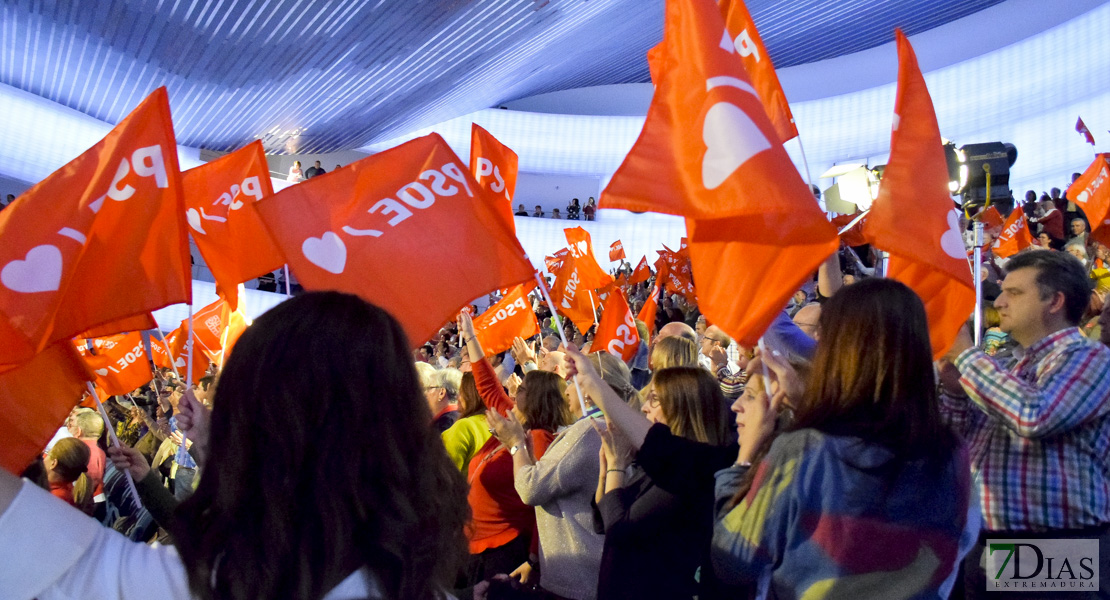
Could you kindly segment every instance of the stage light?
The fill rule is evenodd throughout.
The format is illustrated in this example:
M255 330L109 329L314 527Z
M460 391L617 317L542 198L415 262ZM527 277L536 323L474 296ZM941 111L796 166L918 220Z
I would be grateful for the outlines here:
M960 163L959 176L960 185L958 191L965 207L972 208L985 205L988 194L987 182L989 173L989 188L990 204L999 205L999 211L1006 215L1012 210L1014 201L1012 192L1008 185L1011 166L1015 163L1018 155L1016 147L1012 144L1000 142L991 142L964 145L955 153Z

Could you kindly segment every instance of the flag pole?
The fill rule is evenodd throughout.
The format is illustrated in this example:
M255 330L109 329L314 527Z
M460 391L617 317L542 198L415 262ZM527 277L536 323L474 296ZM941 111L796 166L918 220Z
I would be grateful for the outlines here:
M284 272L285 292L288 297L291 297L291 286L289 276L289 271L288 264L283 265Z
M598 319L596 309L596 304L593 299L593 294L588 290L586 291L591 303L592 313L595 328L598 324Z
M534 271L534 276L537 282L539 288L552 313L552 317L555 318L557 311L546 284L546 282L538 271ZM587 416L587 409L584 401L584 397L580 388L577 378L575 378L574 383L583 417ZM562 326L558 325L556 328L565 347L570 345L567 340Z
M190 301L188 309L188 324L187 328L188 332L187 345L187 378L185 383L183 396L192 393L191 389L193 376L193 352L194 348L193 311L192 303ZM178 428L182 435L181 447L186 453L188 452L187 445L187 432Z
M813 186L810 172L806 155L804 151L804 147L800 135L796 135L795 138L797 140L805 172L807 186L812 190ZM823 199L819 199L818 202L822 209L828 212Z
M96 404L111 438L114 447L120 448L121 445L107 413L92 383L86 381L86 385ZM123 472L128 484L130 491L137 507L143 506L138 494L136 486L130 471L125 469Z

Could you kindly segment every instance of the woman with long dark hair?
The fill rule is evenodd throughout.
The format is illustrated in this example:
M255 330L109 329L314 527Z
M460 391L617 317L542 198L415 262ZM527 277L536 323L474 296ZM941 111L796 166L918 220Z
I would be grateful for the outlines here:
M182 405L195 449L207 457L206 470L195 493L179 507L171 529L177 548L154 548L132 543L37 489L0 470L0 589L4 598L197 598L206 600L372 598L443 598L465 554L465 480L451 463L432 427L402 327L388 313L352 295L331 292L297 295L264 314L244 333L222 371L207 436L199 403L188 394Z
M761 597L800 597L819 592L824 597L864 594L868 597L948 598L959 562L979 532L979 511L970 488L969 458L957 437L941 420L924 305L908 287L891 279L869 279L841 289L823 307L819 323L820 336L810 378L804 382L792 378L783 363L769 360L795 409L795 425L775 439L765 457L754 466L749 462L761 445L742 433L738 463L717 475L718 518L713 537L714 574L729 583L755 582ZM748 419L743 425L768 432L774 429ZM762 419L773 420L777 411L773 404Z

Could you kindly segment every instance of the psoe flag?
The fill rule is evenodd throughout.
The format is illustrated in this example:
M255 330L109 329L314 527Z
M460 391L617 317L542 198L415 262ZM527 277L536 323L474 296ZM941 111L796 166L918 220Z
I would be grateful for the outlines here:
M622 260L626 257L622 242L619 239L610 246L609 258L611 262Z
M501 300L473 320L475 332L479 343L487 354L499 353L510 348L515 337L527 339L540 333L536 315L527 297L526 284L513 287Z
M254 204L303 287L309 290L335 290L355 294L387 310L401 323L411 344L423 343L473 299L495 290L532 279L534 271L517 238L493 205L485 201L469 171L438 134L430 134L369 157L321 177L315 177ZM450 240L452 248L466 253L457 261L451 261L443 247L428 240Z
M505 219L515 234L515 222L513 217L512 200L514 196L519 162L517 154L498 140L483 128L476 124L472 124L472 134L470 158L470 168L475 180L490 202L494 203L500 216Z
M594 344L591 348L603 349L627 362L635 357L639 349L640 338L635 322L626 299L622 290L616 288L609 296L606 302L598 325Z

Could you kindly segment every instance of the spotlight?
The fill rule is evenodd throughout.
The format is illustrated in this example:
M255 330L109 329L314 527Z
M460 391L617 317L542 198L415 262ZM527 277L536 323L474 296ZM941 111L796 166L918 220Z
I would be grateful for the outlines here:
M964 145L954 152L958 167L958 179L952 180L959 183L955 193L960 193L964 207L970 209L984 205L988 194L987 182L989 177L989 193L991 204L997 205L1001 214L1008 214L1013 209L1014 199L1008 184L1010 169L1017 159L1017 149L1013 144L997 142ZM950 177L952 172L952 161L949 165Z

